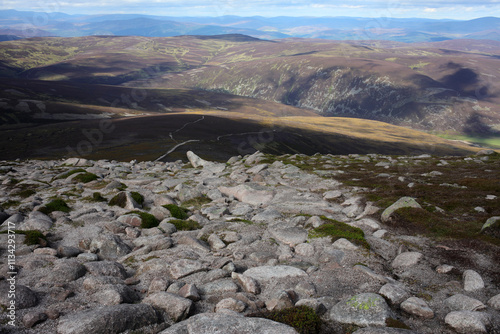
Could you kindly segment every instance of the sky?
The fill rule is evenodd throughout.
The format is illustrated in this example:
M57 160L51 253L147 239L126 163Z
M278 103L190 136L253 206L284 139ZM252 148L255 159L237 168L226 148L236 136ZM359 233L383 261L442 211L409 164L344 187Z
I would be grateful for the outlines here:
M465 20L488 16L495 16L500 17L500 0L427 0L417 1L395 0L357 0L343 1L321 0L189 0L104 0L96 1L74 0L0 0L0 9L28 10L46 12L61 12L71 14L144 14L168 16L221 16L226 15L275 17L276 16L317 16L386 17L402 18L410 17L442 19L444 18Z

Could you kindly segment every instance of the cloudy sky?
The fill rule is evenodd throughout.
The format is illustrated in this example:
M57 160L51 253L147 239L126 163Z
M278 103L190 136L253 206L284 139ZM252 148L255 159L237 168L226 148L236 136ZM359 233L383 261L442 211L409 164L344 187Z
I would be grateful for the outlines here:
M357 0L343 1L321 0L198 0L104 0L96 1L74 0L0 0L0 9L31 10L49 12L62 12L72 14L134 13L171 16L217 16L228 15L251 16L257 15L269 17L278 16L346 16L369 17L411 17L434 18L469 19L487 16L495 16L500 17L500 0L424 0L420 1L394 0Z

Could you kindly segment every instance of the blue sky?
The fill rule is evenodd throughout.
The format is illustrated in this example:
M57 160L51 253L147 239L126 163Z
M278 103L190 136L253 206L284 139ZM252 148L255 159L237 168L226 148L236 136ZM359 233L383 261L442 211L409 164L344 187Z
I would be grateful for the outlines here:
M433 0L414 1L396 0L355 0L345 1L311 0L290 0L286 1L272 0L213 0L102 0L93 2L81 0L0 0L0 9L32 10L46 12L62 12L72 14L136 13L156 15L175 16L217 16L228 15L251 16L257 15L269 17L278 16L346 16L369 17L408 17L431 18L469 19L487 16L495 16L500 17L500 0Z

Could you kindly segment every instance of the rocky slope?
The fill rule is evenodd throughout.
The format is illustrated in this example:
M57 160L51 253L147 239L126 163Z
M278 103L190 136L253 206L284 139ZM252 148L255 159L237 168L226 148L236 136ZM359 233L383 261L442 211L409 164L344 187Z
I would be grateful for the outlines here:
M401 161L388 156L293 156L273 157L274 162L261 153L232 158L226 163L207 162L189 151L189 163L92 161L76 158L63 161L3 161L0 168L1 231L15 230L16 263L8 262L10 234L1 234L1 260L0 303L5 307L0 316L2 333L250 333L446 333L500 333L500 299L499 272L495 260L475 249L462 250L471 260L466 266L455 263L452 255L445 259L436 249L445 247L432 238L396 233L392 222L402 206L420 207L424 199L403 198L383 211L364 198L362 188L349 186L333 178L355 160L398 166ZM321 318L321 324L312 321L309 328L299 328L304 321L295 322L296 329L273 320L268 311L287 310L291 308L299 309L311 319ZM16 282L16 315L13 328L9 322L9 291L13 276ZM294 166L293 161L301 160L318 166L309 171ZM481 165L488 157L466 157L468 163ZM416 159L405 158L417 164L429 156ZM498 219L493 218L487 231L493 229ZM463 157L453 158L457 164L464 161Z

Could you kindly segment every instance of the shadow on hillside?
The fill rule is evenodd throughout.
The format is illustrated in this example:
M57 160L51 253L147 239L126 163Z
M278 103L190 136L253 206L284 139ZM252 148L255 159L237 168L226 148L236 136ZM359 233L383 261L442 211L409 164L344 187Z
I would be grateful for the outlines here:
M446 146L432 145L427 146L414 144L410 142L386 142L350 137L333 133L327 133L287 127L279 128L261 124L257 121L228 119L221 117L186 114L171 114L167 115L114 119L107 120L104 129L102 120L77 121L46 125L24 129L0 132L0 155L3 159L32 158L56 159L73 156L81 156L93 159L112 159L121 161L140 160L155 160L179 144L186 143L167 156L165 160L185 159L185 151L192 150L201 156L211 160L224 161L232 156L252 153L257 150L278 155L287 153L324 154L378 153L383 154L414 154L431 153L437 155L462 155L471 153Z
M450 62L445 66L449 69L455 70L455 72L442 78L441 81L446 87L457 91L462 96L473 96L481 100L488 98L492 98L497 96L491 94L491 91L488 86L481 82L480 75L470 68L464 68L459 64Z
M121 61L106 61L97 65L81 65L69 63L61 63L48 66L35 68L24 72L22 77L31 80L36 80L63 77L63 81L67 81L79 83L95 84L118 85L134 80L146 79L150 80L165 72L178 69L179 64L173 61L160 63L152 66L137 67L137 61L130 61L125 60ZM117 73L116 75L111 73Z

